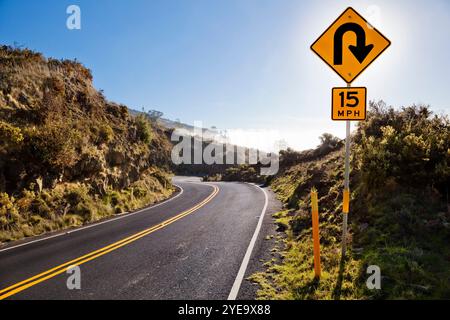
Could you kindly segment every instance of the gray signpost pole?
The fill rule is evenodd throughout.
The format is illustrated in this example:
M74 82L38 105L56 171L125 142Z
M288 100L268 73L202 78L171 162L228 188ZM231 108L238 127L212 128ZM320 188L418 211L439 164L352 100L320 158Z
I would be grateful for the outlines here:
M360 92L354 88L355 92L350 92L351 84L361 73L392 44L383 34L373 27L357 12L353 8L349 7L332 24L311 46L312 50L347 83L347 88L332 88L332 119L337 121L346 120L345 164L343 202L342 258L346 255L348 218L350 208L350 153L351 139L350 135L351 127L351 121L363 121L353 111L349 113L350 109L344 108L360 108L358 112L362 114L363 110L365 119L367 96L367 90L364 88L358 88L365 90ZM343 36L349 31L354 31L358 29L356 43L356 48L351 39ZM339 93L341 105L334 103L335 93L335 89L337 94ZM361 105L358 96L364 97L365 103ZM355 103L346 103L344 107L344 100L353 100ZM349 47L351 43L351 50L343 49ZM342 95L347 91L347 96ZM364 42L369 38L370 42ZM359 61L358 65L355 58ZM364 110L360 109L364 106Z
M351 125L351 121L347 120L346 123L346 131L345 154L345 163L344 184L343 215L343 219L342 242L342 258L344 258L346 254L347 238L347 229L349 209L350 195L349 181L350 169L350 150L351 140L350 135ZM347 84L347 87L350 88L352 84Z

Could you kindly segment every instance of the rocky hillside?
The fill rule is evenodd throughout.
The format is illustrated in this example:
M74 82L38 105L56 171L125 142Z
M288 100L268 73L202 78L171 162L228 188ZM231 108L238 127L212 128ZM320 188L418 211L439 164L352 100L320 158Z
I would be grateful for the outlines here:
M167 131L143 116L130 116L127 107L110 102L92 86L92 72L76 61L48 59L39 54L26 49L20 50L4 46L0 50L0 241L6 241L90 222L115 213L130 210L165 198L172 193L169 171L171 145Z

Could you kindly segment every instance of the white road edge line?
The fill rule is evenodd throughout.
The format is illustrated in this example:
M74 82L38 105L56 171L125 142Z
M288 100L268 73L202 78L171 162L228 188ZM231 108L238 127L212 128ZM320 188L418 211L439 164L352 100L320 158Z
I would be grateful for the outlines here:
M171 201L177 198L183 194L184 190L181 186L175 184L173 185L177 187L181 190L177 195L164 201L154 205L150 207L144 208L134 212L108 219L104 221L81 227L69 231L58 233L58 234L43 238L34 240L20 244L15 246L9 247L2 249L0 249L0 253L35 243L51 239L65 235L71 234L77 232L94 227L121 219L129 217L142 212L148 210L158 207Z
M227 300L236 300L238 294L248 266L251 256L253 250L261 228L262 224L268 205L268 196L266 191L262 188L256 185L253 185L261 190L264 194L265 198L265 203L257 225L241 265L233 285Z

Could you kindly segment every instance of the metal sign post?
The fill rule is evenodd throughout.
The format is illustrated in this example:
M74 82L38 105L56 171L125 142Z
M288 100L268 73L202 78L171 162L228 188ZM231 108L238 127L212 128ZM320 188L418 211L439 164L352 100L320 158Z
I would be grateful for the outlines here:
M346 256L348 218L350 199L350 171L351 121L364 121L366 117L367 97L367 89L363 87L350 89L353 81L392 44L381 32L371 26L357 11L350 7L341 14L311 46L311 49L347 83L347 88L332 88L332 121L346 121L345 164L344 180L343 203L342 258ZM346 34L352 34L356 37L347 37Z
M344 176L343 211L343 218L342 241L342 258L344 258L346 254L347 233L348 217L349 212L350 192L350 183L349 179L350 173L350 151L351 139L350 135L351 125L351 121L347 119L346 124L346 131L345 154L345 169ZM347 86L350 87L350 84Z

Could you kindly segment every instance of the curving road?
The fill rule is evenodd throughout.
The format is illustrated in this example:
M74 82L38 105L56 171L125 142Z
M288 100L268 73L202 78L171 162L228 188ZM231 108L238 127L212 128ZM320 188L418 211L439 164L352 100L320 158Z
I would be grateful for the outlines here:
M241 183L201 183L193 178L176 178L175 183L182 188L173 198L158 205L130 214L114 218L101 223L48 237L0 249L0 299L219 299L236 298L247 270L247 263L256 261L254 246L265 235L259 231L264 219L267 215L267 192L257 186ZM66 283L70 275L66 270L73 265L79 265L81 274L81 290L69 290Z

